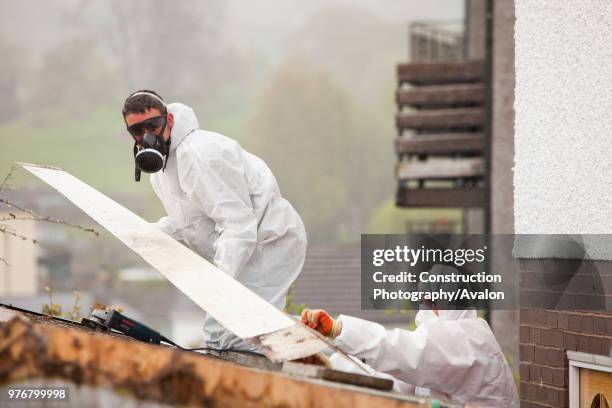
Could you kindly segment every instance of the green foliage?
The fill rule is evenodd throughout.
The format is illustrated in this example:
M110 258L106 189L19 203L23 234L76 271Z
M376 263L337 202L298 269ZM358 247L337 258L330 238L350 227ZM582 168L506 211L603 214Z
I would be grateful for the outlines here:
M288 291L286 297L286 301L285 312L291 314L299 316L306 307L304 303L298 304L294 303L294 297L293 291L295 284L293 284Z
M408 223L418 223L453 222L456 228L455 233L460 233L462 226L462 209L456 209L418 208L413 209L396 207L393 199L388 199L374 211L367 224L366 232L372 234L401 234L406 233Z
M79 291L74 291L75 300L73 306L71 310L65 313L62 312L61 305L53 302L52 290L48 285L44 289L47 293L49 297L49 303L43 305L41 313L55 317L61 317L66 318L73 321L80 321L81 317L81 307L80 303L82 296Z
M403 309L385 309L382 313L386 316L390 316L399 315L406 318L406 326L405 326L407 330L416 330L416 323L413 318L414 312L410 301L405 301L404 304L405 305Z
M62 315L61 305L53 302L52 295L52 291L50 287L47 286L43 289L48 293L49 299L49 303L42 306L42 313L45 314L56 317L61 317Z
M81 307L80 302L82 298L82 296L79 291L74 291L74 294L75 298L72 310L66 313L67 318L74 321L79 321L82 316L81 315Z
M63 318L78 322L80 322L82 316L81 313L81 304L82 296L80 292L74 290L74 301L72 309L67 312L63 313L61 305L53 302L53 291L48 285L44 289L47 293L49 297L49 303L43 305L41 313L51 316ZM96 299L89 308L90 315L94 309L105 310L116 310L119 312L123 312L123 307L109 307L104 303Z

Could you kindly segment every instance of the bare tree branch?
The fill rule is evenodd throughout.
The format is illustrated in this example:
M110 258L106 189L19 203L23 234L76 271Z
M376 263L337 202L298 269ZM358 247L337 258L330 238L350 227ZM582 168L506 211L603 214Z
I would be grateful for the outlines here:
M6 184L10 179L14 170L16 167L17 166L13 165L5 177L0 184L0 192L4 190L6 186Z
M24 236L8 229L6 225L0 225L0 232L11 235L17 238L19 238L25 241L30 241L35 244L39 242L35 239Z
M37 221L54 223L59 224L65 225L74 228L79 229L86 232L90 232L99 237L99 233L93 228L86 228L79 225L73 224L66 221L53 218L46 216L42 216L35 213L33 211L13 203L5 199L0 198L0 203L3 203L9 207L15 208L32 216L32 218L22 217L18 217L10 213L8 214L12 217L9 219L0 219L0 221L8 220L13 219L29 219Z
M9 208L13 208L26 214L29 216L18 216L11 212L8 213L8 217L0 217L0 221L29 220L59 224L78 229L86 232L90 232L98 236L100 235L94 228L86 228L63 220L57 219L47 216L42 216L29 209L14 203L6 199L0 197L0 202ZM9 226L5 224L0 224L0 233L2 233L10 235L25 241L30 241L34 244L38 243L37 239L30 238L17 233L11 230ZM11 179L13 171L17 167L13 165L8 173L0 183L0 193L7 189L7 182ZM6 266L10 266L8 262L0 255L0 262L4 263Z
M32 217L18 217L11 213L9 213L9 217L6 217L0 218L0 222L4 221L23 220L36 220L36 218Z
M40 216L33 212L33 211L18 205L12 202L7 200L0 197L0 203L4 204L10 208L15 208L26 213L31 215L36 218L40 217Z

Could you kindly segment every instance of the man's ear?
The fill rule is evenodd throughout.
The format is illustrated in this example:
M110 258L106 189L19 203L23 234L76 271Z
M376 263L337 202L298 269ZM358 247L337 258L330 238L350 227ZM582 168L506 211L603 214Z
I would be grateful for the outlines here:
M174 117L173 113L169 112L167 115L167 126L171 129L174 123Z

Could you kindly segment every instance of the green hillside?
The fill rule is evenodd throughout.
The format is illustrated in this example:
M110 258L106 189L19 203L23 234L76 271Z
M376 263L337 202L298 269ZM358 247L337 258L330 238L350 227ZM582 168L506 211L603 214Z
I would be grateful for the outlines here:
M145 182L140 185L133 182L132 138L123 130L120 114L116 108L100 107L87 116L73 117L61 113L37 118L26 118L0 125L0 173L4 175L15 161L39 163L62 167L96 188L103 191L140 194L146 194L150 187ZM15 172L15 182L26 182L30 179L21 172Z

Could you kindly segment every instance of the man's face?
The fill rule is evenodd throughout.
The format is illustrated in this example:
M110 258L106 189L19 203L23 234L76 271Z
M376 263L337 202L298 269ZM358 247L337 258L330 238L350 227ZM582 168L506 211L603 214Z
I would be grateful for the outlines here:
M159 126L155 126L151 127L151 122L155 123L154 118L165 117L158 109L149 109L143 113L129 113L125 118L125 120L127 127L140 124L146 125L141 127L141 129L146 129L146 131L158 135L163 125L163 121L158 121L160 122ZM166 125L163 136L163 140L166 141L169 139L173 122L173 113L168 113L165 115ZM142 145L143 134L139 135L132 135L138 145Z

